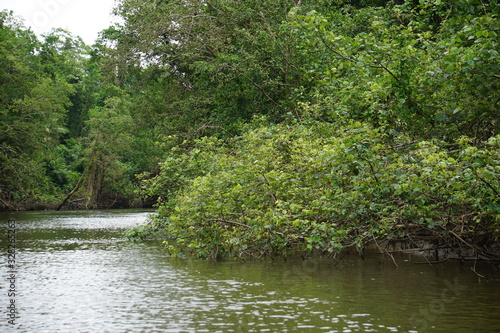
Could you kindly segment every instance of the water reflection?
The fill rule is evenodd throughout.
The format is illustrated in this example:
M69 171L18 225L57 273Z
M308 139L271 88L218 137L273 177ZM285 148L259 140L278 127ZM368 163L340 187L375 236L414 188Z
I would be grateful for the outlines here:
M491 266L485 265L475 268L490 279L481 279L466 265L451 263L437 267L405 263L406 257L398 257L399 268L389 259L382 256L363 261L356 256L346 258L339 263L329 259L246 262L211 262L169 258L158 243L136 244L127 242L123 237L124 231L147 218L148 212L136 211L103 211L99 212L39 212L15 214L19 229L18 252L20 325L18 332L314 332L492 332L500 325L500 291ZM3 320L1 329L8 328L7 321ZM3 265L0 271L4 277L7 269ZM2 223L8 216L1 215ZM3 250L2 261L7 256ZM5 235L4 222L1 231ZM4 296L0 301L7 304Z

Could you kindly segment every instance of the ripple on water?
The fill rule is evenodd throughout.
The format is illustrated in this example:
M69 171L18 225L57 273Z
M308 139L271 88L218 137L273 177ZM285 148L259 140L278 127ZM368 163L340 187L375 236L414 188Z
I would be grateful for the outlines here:
M405 270L380 270L380 262L368 267L369 261L351 261L340 267L310 261L294 263L212 263L168 258L160 246L129 243L123 239L123 231L147 218L147 212L131 213L120 212L64 213L51 214L44 212L20 215L19 222L18 284L21 331L30 332L335 332L406 332L416 329L407 322L412 309L428 306L446 285L443 280L453 281L454 276L444 277L427 268L418 267L406 275ZM491 327L500 322L490 315L499 311L496 289L484 283L471 289L475 292L448 304L441 317L429 324L435 326L442 322L452 326L457 320L457 313L470 321L477 317ZM457 304L464 309L468 309L468 300L479 300L471 310L458 311ZM424 274L431 282L422 287L420 276ZM6 273L6 266L1 266L0 273ZM455 324L454 333L461 332Z

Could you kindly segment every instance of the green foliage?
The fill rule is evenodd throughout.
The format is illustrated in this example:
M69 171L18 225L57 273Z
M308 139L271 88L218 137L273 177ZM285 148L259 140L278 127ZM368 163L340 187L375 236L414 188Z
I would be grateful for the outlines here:
M498 132L499 52L498 37L500 26L495 8L487 6L480 8L479 2L463 1L456 5L446 5L440 2L421 1L419 6L411 7L408 2L401 6L369 7L354 9L347 7L325 15L314 11L303 13L300 8L295 8L289 13L297 36L305 52L310 52L309 61L304 64L308 76L315 84L314 93L309 101L322 107L326 116L322 119L334 119L339 116L366 121L391 133L410 133L414 136L452 141L465 134L483 141Z
M48 152L44 157L45 173L49 178L50 182L54 184L55 189L54 194L61 192L59 191L68 192L76 185L82 170L82 164L83 148L80 142L79 142L74 139L68 139L64 144L60 144L55 150Z
M145 197L156 197L159 205L168 205L171 199L175 197L181 190L195 178L209 174L215 170L215 160L222 154L227 151L222 141L212 137L205 137L194 141L194 147L187 146L186 140L183 144L171 148L167 157L160 165L160 170L159 174L152 178L148 178L148 173L141 175L142 180L142 195ZM170 140L175 140L175 138L170 138Z
M101 71L103 62L98 53L85 45L81 39L62 29L55 29L38 41L35 35L14 18L12 13L4 11L0 17L0 105L0 199L3 208L16 209L37 208L39 203L48 207L61 200L68 193L74 193L75 201L71 203L73 207L109 207L113 205L128 206L137 196L136 174L153 169L162 154L154 145L158 133L150 133L147 128L155 119L148 123L144 114L137 111L137 105L142 102L137 98L134 106L125 90L108 81Z
M139 87L140 94L131 93L149 119L161 119L162 126L155 127L159 141L170 151L157 173L143 173L143 194L157 198L160 215L128 236L141 238L158 232L173 241L168 248L177 253L192 253L201 257L283 255L304 251L334 252L349 246L361 247L370 240L405 237L415 231L438 235L443 231L487 231L498 226L498 125L498 36L500 27L495 5L474 0L460 0L451 4L439 1L310 1L213 1L180 2L122 1L118 9L126 22L124 26L109 32L117 46L107 51L119 55L115 68L126 68L122 86ZM256 115L266 115L271 122L244 126ZM228 135L223 128L240 137ZM158 23L144 26L145 21Z
M47 176L46 171L45 158L57 147L59 137L67 131L65 127L65 119L66 107L70 104L69 95L73 92L73 88L63 80L46 76L41 71L39 58L35 54L37 43L35 37L12 18L10 14L1 12L0 45L1 86L0 92L0 172L2 176L0 182L0 198L4 202L14 200L18 201L29 200L51 199L49 195L54 194L54 188Z
M168 239L168 250L207 258L256 256L322 252L333 253L352 246L360 248L374 239L405 239L422 234L441 240L452 234L463 243L471 235L489 235L500 227L499 82L498 8L494 3L476 0L438 1L321 0L311 1L174 0L169 1L121 0L115 10L125 22L105 30L92 50L65 30L55 30L39 41L7 12L0 13L0 197L3 207L14 201L40 200L51 201L67 192L74 196L73 207L89 208L140 205L139 197L157 201L159 214L147 224L129 232L129 238L142 238L157 234Z
M403 226L419 225L425 228L459 226L481 231L499 225L500 156L498 152L499 137L491 138L485 148L472 147L466 137L460 140L461 147L453 156L438 142L422 142L399 149L388 145L387 135L363 123L351 122L344 126L313 122L306 125L270 125L246 132L235 144L235 150L221 150L213 142L182 157L181 167L187 167L186 174L171 169L177 164L167 161L162 172L150 185L153 193L170 193L160 204L159 214L150 225L132 233L137 237L144 237L155 231L174 241L168 244L177 252L192 253L200 257L217 258L227 256L243 257L320 251L330 253L352 246L362 247L368 241L405 235Z
M38 41L35 35L14 18L12 13L5 11L0 14L0 157L0 198L3 208L14 209L34 207L39 203L52 203L59 200L59 196L74 186L82 170L80 160L83 148L76 139L81 135L86 114L86 101L82 79L85 74L86 59L85 54L87 50L81 39L72 36L69 32L59 29L45 35L43 41Z
M126 21L125 26L108 31L107 39L116 43L116 47L104 51L110 54L118 54L114 67L120 66L137 69L147 63L148 70L144 74L152 72L162 73L162 88L156 85L146 88L142 85L140 89L150 96L152 91L155 100L162 98L161 110L165 113L182 117L182 121L196 128L206 128L207 123L213 129L222 126L232 132L238 130L234 124L251 119L255 114L266 114L278 121L294 104L289 101L293 90L300 89L302 77L299 67L302 57L295 52L296 42L285 21L287 13L295 1L214 1L191 1L187 3L182 1L155 2L145 1L122 1L117 10ZM124 84L135 84L134 78L125 77ZM166 87L170 93L175 88L175 94L161 95ZM145 21L156 22L152 25L143 25ZM159 75L148 82L157 82Z

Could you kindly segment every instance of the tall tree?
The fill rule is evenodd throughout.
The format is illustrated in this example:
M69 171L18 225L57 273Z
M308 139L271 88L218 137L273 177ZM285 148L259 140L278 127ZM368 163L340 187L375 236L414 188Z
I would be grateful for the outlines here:
M65 126L66 107L70 104L69 97L74 91L68 83L58 77L53 77L44 73L38 52L39 43L33 33L23 27L21 23L14 18L12 13L4 11L0 15L0 97L0 172L2 176L0 180L0 197L4 206L8 206L11 200L21 200L29 198L40 198L45 195L53 193L53 189L47 176L44 162L47 156L53 153L58 144L59 136L66 131Z
M291 98L303 85L301 65L302 54L296 53L296 44L286 22L289 9L294 5L294 1L222 1L122 1L116 11L125 19L125 25L113 33L113 51L119 54L115 69L123 68L123 59L140 68L157 68L156 73L162 73L171 88L174 81L177 85L176 90L185 92L189 98L182 94L179 100L172 95L162 103L166 114L174 109L183 110L183 118L192 126L204 130L221 126L231 127L240 120L247 120L256 114L266 114L278 120L292 108Z

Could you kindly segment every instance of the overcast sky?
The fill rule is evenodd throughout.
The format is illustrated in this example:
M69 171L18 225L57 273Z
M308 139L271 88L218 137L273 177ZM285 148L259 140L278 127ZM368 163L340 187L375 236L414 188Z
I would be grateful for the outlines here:
M13 10L15 15L20 16L24 19L26 26L30 26L35 33L39 36L43 33L49 32L53 28L63 28L69 30L72 34L82 37L86 44L92 45L98 36L98 32L110 26L112 21L117 19L110 13L116 0L0 0L0 10L8 9Z

